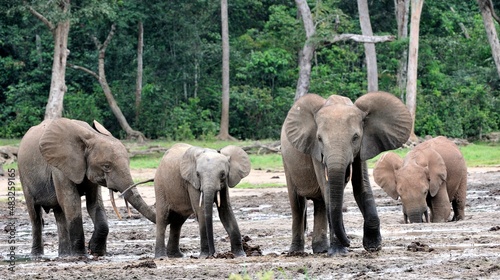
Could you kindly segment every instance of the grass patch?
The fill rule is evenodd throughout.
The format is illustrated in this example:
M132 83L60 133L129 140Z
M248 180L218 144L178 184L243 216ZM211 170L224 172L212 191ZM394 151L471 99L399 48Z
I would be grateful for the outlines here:
M275 171L279 170L283 170L283 166L281 154L265 154L261 155L251 154L249 156L251 163L252 169L269 170Z
M267 183L257 184L253 184L246 182L241 182L234 188L241 189L250 189L269 188L279 188L286 187L286 185L282 183Z
M22 139L18 139L17 138L13 139L0 139L0 146L19 146L19 144L21 140Z
M461 151L466 161L468 167L500 166L500 145L496 144L486 143L482 142L478 142L460 148Z

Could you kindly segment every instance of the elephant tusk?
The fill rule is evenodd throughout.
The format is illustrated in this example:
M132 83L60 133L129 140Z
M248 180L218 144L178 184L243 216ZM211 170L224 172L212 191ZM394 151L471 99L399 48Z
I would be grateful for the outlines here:
M429 223L429 217L428 210L427 210L424 212L426 223Z
M220 197L220 191L218 191L217 194L217 205L219 209L220 207L221 200Z
M119 220L122 220L122 218L120 214L119 213L118 209L117 209L114 197L114 194L112 190L110 188L109 190L110 200L113 208Z
M328 177L328 171L326 165L324 166L325 172L325 178L328 183L329 178Z
M127 200L125 199L124 199L126 207L128 213L128 217L131 218L132 216L132 214Z
M200 209L202 205L203 196L203 192L201 192L200 197L199 204Z

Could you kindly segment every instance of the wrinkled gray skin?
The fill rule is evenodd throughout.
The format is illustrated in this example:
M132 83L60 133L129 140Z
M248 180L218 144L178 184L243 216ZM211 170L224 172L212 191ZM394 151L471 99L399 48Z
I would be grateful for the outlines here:
M429 222L428 207L431 213L431 222L448 222L452 207L454 212L453 221L463 220L466 200L467 178L467 169L465 161L458 147L451 141L444 137L438 137L426 141L418 145L407 154L404 160L394 153L390 152L383 155L378 161L373 173L375 181L389 196L396 200L401 196L405 223L419 223L424 222Z
M43 219L41 209L48 213L52 208L57 222L59 245L59 256L69 256L86 255L85 240L82 221L81 196L85 195L86 203L89 214L94 224L94 231L89 243L88 253L96 255L104 255L106 251L106 243L108 232L108 224L101 196L100 185L116 191L122 191L133 184L129 168L129 157L126 149L120 141L113 137L99 122L94 122L95 129L85 122L63 118L54 120L47 120L29 130L22 139L19 147L18 162L20 177L32 226L32 249L31 254L36 257L44 254L42 235ZM125 198L142 214L152 222L156 220L155 213L143 200L135 188L125 193Z
M329 256L346 252L350 242L345 233L342 212L344 189L348 181L352 180L354 197L364 218L364 226L363 247L370 252L381 249L380 222L368 177L366 161L383 151L399 147L408 140L411 127L411 118L409 112L401 101L391 94L383 92L367 93L353 103L346 97L333 95L326 99L314 94L308 94L297 100L289 112L283 125L281 135L282 155L292 213L292 242L289 252L302 252L304 248L304 239L306 199L314 201L314 225L312 239L312 248L314 253L328 252ZM330 239L326 238L329 224Z
M230 204L228 188L236 186L242 178L246 177L250 171L250 162L248 156L241 148L234 146L227 146L219 152L212 150L180 143L171 147L165 154L156 172L155 179L156 210L157 214L156 227L156 240L155 257L183 257L179 247L180 230L183 224L192 213L196 214L199 225L201 249L200 257L212 256L215 252L213 233L212 211L214 202L221 205L217 207L220 219L230 238L232 253L236 256L245 256L240 232ZM165 247L165 233L167 225L171 225L167 247ZM220 201L218 200L217 192L220 192Z

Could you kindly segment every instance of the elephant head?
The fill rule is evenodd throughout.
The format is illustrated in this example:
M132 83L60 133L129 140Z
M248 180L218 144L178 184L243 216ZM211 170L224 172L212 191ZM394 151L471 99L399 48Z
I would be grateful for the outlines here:
M420 223L424 221L429 222L429 218L427 202L428 197L434 197L438 192L442 184L446 181L447 175L447 170L443 159L434 149L419 149L418 151L410 152L404 160L400 158L397 154L390 152L382 156L377 163L373 173L375 181L389 196L396 200L400 197L403 205L403 210L405 223Z
M212 207L215 200L219 208L221 203L220 192L227 191L227 187L234 187L245 177L250 173L250 161L248 155L240 148L236 146L227 146L219 151L197 147L190 147L183 156L180 164L181 174L184 180L188 181L194 188L200 191L200 208L203 204L203 210L206 224L207 238L209 245L209 254L212 255L215 251L213 236Z
M40 152L47 162L58 169L70 180L76 184L82 183L85 179L115 191L122 192L134 183L130 174L128 153L124 145L100 124L94 120L94 128L84 122L62 118L54 120L47 124L47 127L39 142ZM135 188L124 194L125 198L143 215L152 222L156 222L155 213L144 201Z
M345 233L343 224L342 209L344 188L351 175L351 164L358 162L352 172L358 182L369 179L363 178L366 168L363 162L375 156L383 151L399 147L408 140L411 127L411 116L403 103L393 95L385 92L372 92L362 96L353 103L349 98L333 95L326 99L314 94L308 94L300 98L289 111L283 127L287 138L293 147L303 153L308 154L323 166L318 177L327 178L324 194L330 225L330 244L335 243L333 232L340 243L345 247L349 246L349 241ZM376 212L376 208L371 210Z

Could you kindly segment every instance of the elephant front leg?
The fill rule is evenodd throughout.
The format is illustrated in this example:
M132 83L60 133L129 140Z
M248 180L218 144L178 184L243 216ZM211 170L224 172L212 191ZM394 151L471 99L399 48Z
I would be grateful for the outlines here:
M312 245L313 253L322 253L327 252L329 247L329 243L327 233L327 228L328 224L327 217L326 207L325 203L323 199L313 199L314 205L314 221L313 236Z
M372 190L370 185L366 162L362 162L358 159L352 164L353 172L352 181L354 197L364 219L364 226L363 245L366 251L377 251L381 249L382 238L380 232L380 223Z
M56 219L58 231L59 248L58 252L59 256L67 256L71 255L71 248L70 237L68 231L66 220L66 218L61 208L57 207L53 209L53 211Z
M89 253L93 255L101 256L105 255L106 251L107 235L108 237L109 230L106 213L105 212L100 190L100 187L96 185L87 189L86 194L87 209L90 216L94 224L94 231L91 238L89 242Z
M218 208L219 216L224 227L229 236L231 244L231 252L237 257L243 257L247 255L243 249L242 239L240 231L236 220L230 204L229 197L227 188L221 191L221 206Z

